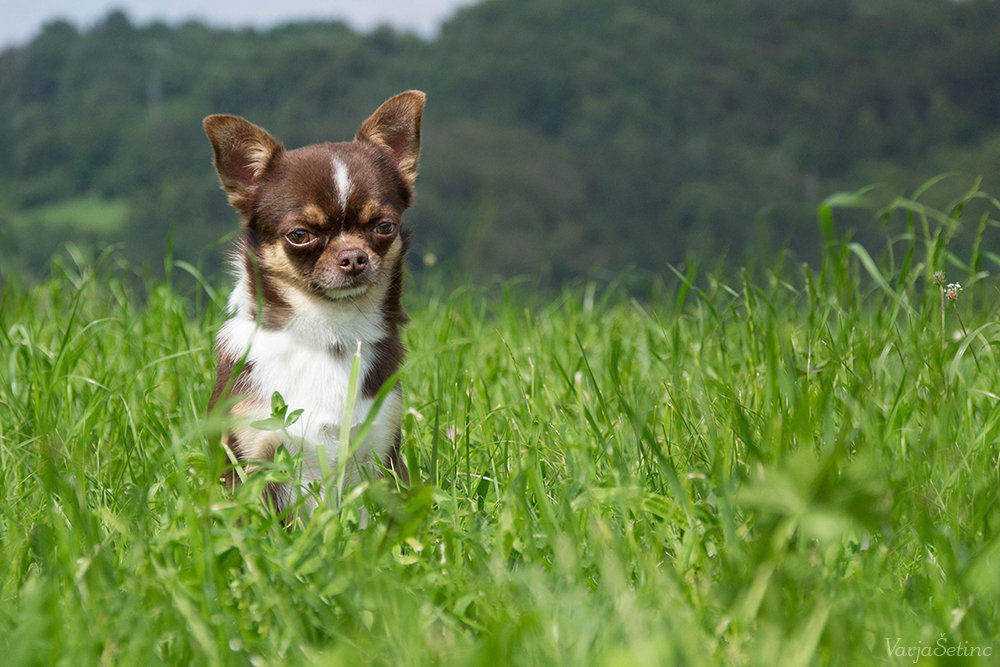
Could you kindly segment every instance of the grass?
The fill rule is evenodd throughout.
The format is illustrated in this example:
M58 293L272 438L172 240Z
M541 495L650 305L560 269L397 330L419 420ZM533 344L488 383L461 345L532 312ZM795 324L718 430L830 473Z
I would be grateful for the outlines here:
M340 507L321 507L305 527L287 533L257 500L262 482L283 475L282 466L255 476L234 498L216 481L224 463L214 442L224 425L203 416L214 375L211 345L224 309L217 293L199 307L165 282L149 285L141 301L127 290L128 271L110 261L56 263L48 282L24 288L7 279L0 304L0 636L5 665L587 664L608 665L816 665L996 665L1000 632L1000 402L998 282L982 269L991 262L977 240L961 252L948 243L961 224L989 233L988 218L964 220L974 193L942 215L905 199L894 206L906 229L880 258L836 238L829 206L819 212L828 241L822 266L764 270L757 277L682 279L657 299L637 303L621 288L586 285L545 298L510 283L499 295L472 287L450 290L417 284L408 295L405 441L414 481L406 490L372 482L349 493ZM941 288L931 282L936 269L965 287L941 321ZM362 505L373 514L369 528L356 527Z

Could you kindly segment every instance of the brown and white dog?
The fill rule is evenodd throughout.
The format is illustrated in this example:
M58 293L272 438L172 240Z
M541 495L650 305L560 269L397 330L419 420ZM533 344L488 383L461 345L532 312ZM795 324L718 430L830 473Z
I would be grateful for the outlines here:
M227 393L240 396L231 410L232 424L224 442L240 465L272 460L279 446L302 456L301 489L322 476L316 445L322 444L331 470L337 470L338 448L353 358L360 342L360 368L352 430L364 423L382 384L397 372L405 353L398 328L408 320L401 304L403 261L410 240L401 218L412 197L420 144L420 124L425 95L411 90L386 100L362 125L353 142L327 143L287 150L260 127L233 115L212 115L204 120L221 184L234 208L242 215L243 232L233 257L237 283L228 303L229 318L217 336L217 379L209 410ZM402 390L398 383L383 403L362 443L353 443L346 483L357 483L364 471L379 474L381 464L408 482L408 472L401 455ZM250 423L270 416L272 392L279 392L290 409L304 409L300 419L284 431L257 430ZM294 484L269 487L268 494L280 513L288 509L300 493ZM308 510L315 508L315 499L303 492ZM231 470L226 481L231 485L237 480ZM245 358L236 378L232 374Z

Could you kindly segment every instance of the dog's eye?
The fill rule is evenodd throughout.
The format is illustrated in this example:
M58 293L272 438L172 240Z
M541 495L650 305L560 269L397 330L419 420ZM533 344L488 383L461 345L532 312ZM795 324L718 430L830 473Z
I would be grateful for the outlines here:
M308 231L302 230L296 230L287 234L286 238L291 244L299 246L309 243L314 238Z
M374 228L377 234L383 235L387 235L391 234L395 229L395 224L391 222L386 221L381 223Z

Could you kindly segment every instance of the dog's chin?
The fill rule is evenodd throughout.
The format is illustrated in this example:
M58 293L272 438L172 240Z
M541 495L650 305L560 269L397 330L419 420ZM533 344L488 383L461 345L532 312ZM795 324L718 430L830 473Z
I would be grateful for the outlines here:
M341 302L351 300L359 297L365 294L373 285L367 282L363 284L358 284L341 287L329 287L320 289L317 293L326 300L337 302Z

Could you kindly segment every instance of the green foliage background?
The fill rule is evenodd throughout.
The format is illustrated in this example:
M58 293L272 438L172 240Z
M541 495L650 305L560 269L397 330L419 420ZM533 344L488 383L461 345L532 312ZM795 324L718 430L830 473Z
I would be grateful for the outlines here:
M672 0L488 0L459 12L432 41L383 30L363 36L338 23L295 24L262 32L217 30L199 24L134 26L119 12L83 33L63 21L50 24L29 45L0 53L0 221L4 262L42 271L58 242L67 238L121 242L130 257L159 264L172 226L177 257L215 267L221 255L217 242L237 225L217 187L200 121L207 113L239 113L266 127L291 147L319 141L347 139L385 97L411 87L429 92L418 200L407 220L418 228L417 253L433 252L450 265L471 274L542 274L557 281L602 267L616 273L628 265L659 276L690 253L710 262L722 252L739 262L787 247L805 259L817 260L814 208L828 192L884 182L886 202L936 173L958 171L995 189L1000 161L1000 3L993 0ZM864 243L879 238L869 218L842 217ZM57 212L77 205L82 209L77 225Z

